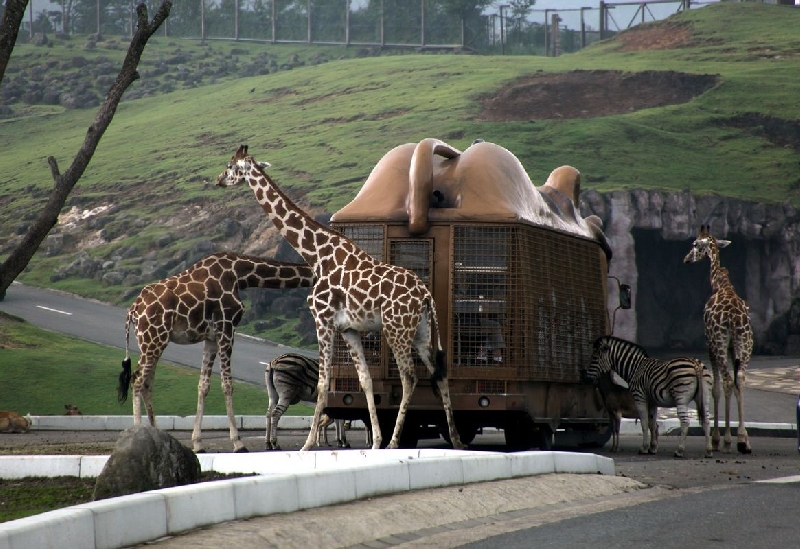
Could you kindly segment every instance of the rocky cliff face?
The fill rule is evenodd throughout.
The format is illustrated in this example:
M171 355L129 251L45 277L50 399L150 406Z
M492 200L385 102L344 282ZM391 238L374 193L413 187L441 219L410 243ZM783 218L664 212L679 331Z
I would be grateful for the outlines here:
M652 190L634 190L601 194L595 191L585 191L581 198L581 210L584 215L596 214L603 220L605 233L614 251L609 273L633 287L633 309L616 313L615 335L635 340L646 347L672 350L705 348L702 313L706 299L711 295L709 262L682 264L701 224L710 224L713 236L730 240L732 244L720 252L721 265L730 270L731 280L740 296L746 300L750 308L757 352L771 354L800 354L800 210L785 204L766 204L716 196L696 196L687 191L678 193ZM609 282L610 302L617 303L616 283Z

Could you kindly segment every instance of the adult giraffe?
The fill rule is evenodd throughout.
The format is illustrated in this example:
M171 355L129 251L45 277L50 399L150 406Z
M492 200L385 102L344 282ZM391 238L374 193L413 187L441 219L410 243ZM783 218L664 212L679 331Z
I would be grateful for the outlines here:
M361 333L381 330L393 352L402 380L402 396L395 426L388 448L398 447L408 405L417 381L411 354L413 346L431 374L432 388L443 405L453 446L463 448L454 424L443 352L438 331L438 320L432 295L422 281L410 270L375 260L346 237L316 221L293 203L263 170L270 164L257 162L248 152L247 145L241 145L217 180L217 186L230 187L246 182L252 189L258 202L281 234L312 268L317 279L308 298L309 307L315 319L320 352L318 396L310 432L302 450L308 450L314 443L330 383L330 373L336 332L340 333L347 344L367 401L373 434L373 450L381 447L382 439L374 400L372 383L361 340ZM435 353L431 343L431 329L436 330L436 346Z
M157 426L152 404L153 382L158 361L169 342L180 344L204 343L197 407L192 436L194 452L203 452L201 429L205 398L208 394L212 369L216 356L220 356L221 381L230 428L230 437L236 452L247 451L240 439L236 425L232 400L231 359L235 328L242 318L244 307L238 295L239 290L250 288L287 288L312 287L314 272L306 265L263 260L257 257L224 252L209 255L179 274L145 286L128 310L125 327L126 352L119 377L118 400L123 404L127 399L128 390L133 378L133 412L135 425L141 423L141 398L144 402L151 426ZM132 322L135 327L135 333L141 354L137 369L132 375L129 351L129 330Z
M746 373L753 349L753 336L748 307L745 301L739 297L730 281L727 269L720 266L719 249L729 246L730 240L717 239L709 233L709 225L702 225L689 253L684 257L684 263L693 263L708 257L710 261L710 270L712 294L705 305L703 316L706 338L713 374L714 425L712 437L712 446L715 451L719 449L720 436L718 424L718 409L720 394L720 379L725 395L725 431L723 452L731 452L730 406L731 395L735 388L739 420L737 434L737 448L740 453L751 454L751 447L745 425L743 401ZM728 356L733 366L733 378L729 372Z

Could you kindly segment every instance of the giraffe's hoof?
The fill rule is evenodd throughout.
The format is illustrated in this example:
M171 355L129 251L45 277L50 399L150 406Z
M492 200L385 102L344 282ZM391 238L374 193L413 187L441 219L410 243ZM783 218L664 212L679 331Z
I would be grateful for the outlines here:
M684 452L681 450L676 450L674 453L674 457L677 458L684 458Z
M202 454L206 453L206 450L201 448L202 449L195 450L195 453L198 454Z
M751 454L752 452L751 448L744 442L740 442L737 444L737 448L740 454Z
M711 450L707 450L705 453L705 458L712 458L713 456L713 452Z
M249 451L246 447L242 447L234 450L234 453L248 453Z

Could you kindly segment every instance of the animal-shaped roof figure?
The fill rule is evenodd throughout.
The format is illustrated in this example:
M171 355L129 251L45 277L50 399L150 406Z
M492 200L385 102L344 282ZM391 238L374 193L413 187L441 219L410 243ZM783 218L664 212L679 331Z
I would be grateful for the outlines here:
M580 172L571 166L562 166L553 170L544 186L535 187L517 157L505 148L493 143L477 140L463 152L438 139L427 138L418 143L409 143L398 146L386 153L373 170L356 197L333 216L332 222L407 221L411 235L420 235L426 232L430 222L489 221L523 221L590 238L597 238L597 229L587 224L577 209L580 187Z

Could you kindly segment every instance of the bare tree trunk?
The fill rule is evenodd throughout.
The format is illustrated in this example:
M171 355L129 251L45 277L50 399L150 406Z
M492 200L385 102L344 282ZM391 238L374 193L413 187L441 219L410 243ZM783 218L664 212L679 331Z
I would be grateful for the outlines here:
M25 268L51 229L56 224L58 215L65 203L67 198L89 163L102 136L110 124L123 94L132 82L139 78L137 68L148 40L164 21L169 14L172 4L169 0L165 0L149 24L146 6L142 3L137 6L138 27L133 37L119 74L109 91L94 121L89 128L83 143L66 172L61 175L56 160L52 156L47 158L55 185L51 195L39 216L29 229L21 242L0 267L0 300L4 299L6 291L13 281ZM28 0L9 0L8 4L25 4Z
M2 81L8 62L16 42L18 32L29 0L7 0L2 22L0 22L0 83Z

